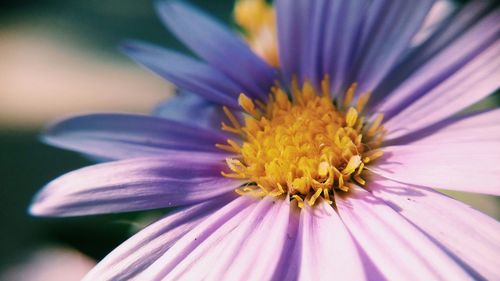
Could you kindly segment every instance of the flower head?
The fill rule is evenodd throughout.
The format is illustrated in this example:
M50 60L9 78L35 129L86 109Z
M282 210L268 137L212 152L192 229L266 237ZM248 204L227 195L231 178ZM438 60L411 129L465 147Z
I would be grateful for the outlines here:
M52 181L36 196L30 213L47 216L81 215L171 207L183 207L143 230L116 249L89 273L87 280L120 280L136 277L140 280L243 280L304 280L499 279L500 223L432 189L439 188L499 195L499 109L463 115L454 114L495 91L499 87L500 47L500 11L489 2L471 2L442 19L425 41L413 42L434 1L323 0L311 1L276 0L272 7L260 0L243 0L237 4L235 18L246 34L237 36L215 20L188 5L171 1L157 1L157 10L168 28L202 60L136 41L127 42L122 49L135 60L175 84L184 92L156 110L157 117L117 114L97 114L71 118L51 126L45 135L46 142L112 161L77 170Z

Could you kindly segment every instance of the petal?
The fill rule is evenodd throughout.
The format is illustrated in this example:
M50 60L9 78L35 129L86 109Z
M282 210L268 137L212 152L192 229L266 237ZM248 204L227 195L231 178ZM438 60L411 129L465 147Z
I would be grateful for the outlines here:
M231 240L223 247L223 254L219 256L217 262L210 270L207 280L270 280L277 268L286 240L290 211L289 198L278 199L267 196L261 200L255 210L227 239ZM261 213L260 210L267 210Z
M453 43L434 56L403 83L396 88L391 95L384 100L376 110L385 113L385 126L389 131L388 138L396 138L433 124L444 119L491 94L500 86L497 73L500 68L500 41L498 37L500 30L500 10L491 13L468 30Z
M241 224L243 220L255 211L257 204L256 200L247 196L240 196L229 204L210 216L185 235L179 240L161 257L139 276L138 280L159 280L163 279L174 270L178 272L184 270L194 273L191 267L186 268L186 265L193 265L194 262L199 268L208 263L217 261L217 255L220 252L215 250L222 240ZM201 268L202 270L196 279L200 279L210 272L205 268ZM207 259L204 257L211 257Z
M384 155L370 170L377 174L389 179L410 184L420 185L428 187L489 194L500 195L500 166L498 162L500 158L500 148L497 142L485 142L475 143L465 142L463 143L438 143L412 144L397 146L391 146L384 148Z
M213 102L233 107L238 109L237 98L242 91L243 89L216 69L210 66L189 57L176 52L164 49L150 44L137 41L129 41L121 45L121 50L135 61L149 69L183 89L192 92L205 98Z
M386 77L384 81L375 89L369 102L374 103L382 102L378 110L384 110L389 118L389 111L397 113L396 107L404 104L412 101L419 95L425 94L429 86L435 85L444 79L469 61L486 45L491 41L491 36L484 36L492 30L486 30L487 32L481 32L481 23L488 19L487 12L492 10L490 1L471 1L441 23L433 34L422 44L410 51ZM443 55L449 57L438 60ZM430 64L424 71L420 69ZM388 98L387 94L393 92Z
M366 22L361 35L360 48L354 63L354 72L352 82L357 81L359 92L370 91L374 89L408 49L412 38L417 33L432 5L434 1L382 1L374 2L372 7L370 7L366 16Z
M374 197L368 192L360 188L352 188L346 198L336 196L338 211L342 220L356 240L381 272L389 280L466 280L470 279L466 272L450 257L420 231L409 223L383 202Z
M194 126L197 126L209 129L220 129L222 121L226 118L223 112L222 107L206 100L192 93L179 91L175 96L170 98L156 107L153 113L153 115L167 119L176 121Z
M73 216L141 210L177 206L195 203L222 195L238 187L242 183L224 177L219 174L225 167L225 163L219 159L208 156L192 153L181 155L173 155L169 157L141 158L117 161L94 165L71 172L54 180L42 189L35 198L30 210L31 214L41 216Z
M498 280L500 276L500 261L497 256L500 251L500 223L462 203L437 192L427 188L411 186L379 178L370 182L369 188L373 191L374 196L387 202L390 206L431 237L437 244L442 246L456 257L482 276L486 280Z
M215 143L225 143L226 136L214 130L209 130L159 118L141 115L121 114L92 114L79 116L67 119L50 126L46 131L43 137L44 141L52 145L108 159L121 159L137 157L168 155L177 151L222 152L215 147Z
M364 274L364 269L355 244L346 228L338 215L333 208L326 201L322 200L316 206L312 207L305 204L301 211L300 218L298 242L296 246L296 251L292 256L299 255L299 273L298 280L331 280L333 275L336 280L365 280L368 278Z
M494 109L481 112L476 112L469 114L450 118L427 128L394 140L389 141L390 145L399 145L411 143L414 144L433 144L456 143L469 143L473 146L473 143L484 142L500 141L500 116L500 109Z
M162 219L152 224L133 236L118 247L109 254L95 267L87 274L83 280L128 280L142 271L154 262L170 248L173 244L206 218L215 211L219 209L235 198L234 194L226 195L173 213Z
M275 71L266 63L254 53L250 49L239 37L221 24L212 18L200 11L184 3L173 1L157 1L156 4L157 11L165 24L185 45L215 68L219 70L243 87L246 94L255 98L260 98L266 101L268 92L273 84L275 77Z

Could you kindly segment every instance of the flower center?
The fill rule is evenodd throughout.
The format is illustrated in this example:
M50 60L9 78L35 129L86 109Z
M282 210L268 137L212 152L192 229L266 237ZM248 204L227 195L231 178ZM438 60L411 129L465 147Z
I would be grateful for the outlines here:
M357 85L353 84L346 93L341 106L335 104L329 94L329 79L325 78L322 83L321 91L316 91L310 83L306 81L300 89L296 81L292 82L291 97L280 87L273 87L269 96L269 101L266 105L260 101L253 101L242 93L239 98L239 103L246 113L243 125L227 108L223 108L232 126L222 123L222 129L238 135L239 139L229 139L227 144L217 144L219 148L236 153L235 157L225 159L232 173L222 173L227 177L249 180L247 184L236 191L242 194L249 194L257 196L279 196L287 194L299 201L299 206L306 202L312 206L321 195L331 204L333 192L346 192L354 182L364 186L365 181L361 176L367 164L383 154L377 149L382 142L383 129L380 125L383 117L380 113L369 122L361 115L370 93L360 94L354 107L350 105Z

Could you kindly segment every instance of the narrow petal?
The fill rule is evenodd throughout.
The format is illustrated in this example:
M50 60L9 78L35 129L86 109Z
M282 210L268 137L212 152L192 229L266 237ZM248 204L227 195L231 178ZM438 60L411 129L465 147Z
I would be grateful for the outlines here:
M171 207L195 203L222 195L237 188L241 182L222 177L220 173L225 167L225 163L219 159L191 153L183 155L173 155L169 157L140 158L103 163L73 171L54 180L42 189L35 198L30 210L33 215L44 216L72 216L142 210L166 207Z
M235 198L235 194L228 194L200 204L169 214L165 218L161 219L142 230L123 243L109 254L95 267L87 274L83 280L87 281L94 280L127 280L138 274L154 262L169 249L172 245L189 231L202 222L208 216L228 203Z
M393 67L410 46L411 40L421 26L427 14L432 6L433 1L425 0L427 1L379 1L373 3L374 7L370 7L367 16L367 20L362 33L360 45L360 51L356 56L354 74L351 81L357 81L359 92L372 91Z
M250 49L239 37L214 19L200 11L184 3L173 1L156 1L156 7L161 19L170 30L173 33L188 47L199 56L215 68L219 70L243 87L246 94L255 98L267 99L267 94L275 79L275 71L266 63L254 53Z
M69 118L50 126L45 132L43 140L52 145L108 159L123 159L135 157L142 157L164 155L168 155L176 151L193 151L217 153L221 151L215 147L215 143L225 143L226 137L217 131L200 128L177 122L149 116L125 114L93 114Z
M500 141L500 116L500 109L489 110L453 117L421 130L403 137L389 141L390 145L415 144L433 144L456 143L466 143L477 144L480 142L489 142Z
M223 239L232 232L251 214L252 214L258 205L257 201L253 198L245 196L240 196L232 202L210 216L185 235L179 240L161 257L139 276L139 280L162 280L170 273L175 270L178 272L184 270L190 271L193 268L186 268L185 265L191 265L196 262L201 267L208 262L216 262L219 251L215 251ZM208 273L208 269L198 273L198 279L200 279ZM204 258L209 256L211 259Z
M301 211L299 229L299 241L295 247L296 251L294 254L299 256L299 273L298 280L331 280L333 276L336 280L364 280L368 278L364 274L364 268L354 242L339 216L329 204L322 199L317 206L311 207L306 204Z
M347 197L336 196L338 211L342 220L356 240L384 276L389 280L470 280L470 276L448 255L421 232L382 201L374 197L368 192L360 188L353 188Z
M201 96L213 102L237 108L237 96L244 90L216 69L210 66L182 54L155 46L151 44L135 41L129 41L121 45L122 51L138 63L142 65L183 89L189 91Z
M498 163L500 159L500 148L497 142L461 143L446 143L438 143L412 144L397 146L384 147L384 155L370 170L379 175L400 182L428 187L489 194L500 195L500 167Z
M196 95L188 92L179 91L176 95L170 98L156 107L153 113L153 115L167 119L176 121L194 126L197 126L209 129L215 129L219 130L221 126L221 122L226 118L223 112L222 107Z
M210 270L207 280L270 280L277 268L286 240L290 211L289 199L279 199L267 197L262 199L256 209L228 238L230 241L223 247L222 254ZM262 213L259 212L260 208L267 210Z
M375 197L383 200L420 229L430 236L433 240L455 256L479 274L486 280L498 280L500 276L500 262L497 257L500 252L500 223L462 203L437 192L427 188L411 186L380 178L371 182L369 187Z

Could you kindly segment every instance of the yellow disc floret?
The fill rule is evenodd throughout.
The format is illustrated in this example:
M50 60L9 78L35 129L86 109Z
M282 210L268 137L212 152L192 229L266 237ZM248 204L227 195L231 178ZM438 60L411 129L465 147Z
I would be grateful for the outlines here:
M329 94L328 79L324 79L320 93L307 81L300 90L295 81L292 85L291 97L280 87L273 87L267 104L252 100L241 93L239 103L247 114L243 124L225 107L225 111L231 125L223 123L221 129L237 134L240 140L228 140L228 144L218 144L219 148L234 152L237 156L227 159L227 164L233 173L223 173L223 176L247 180L248 184L238 190L239 193L248 193L258 196L280 196L286 193L299 201L299 205L306 201L312 206L320 195L330 202L334 191L348 191L351 181L364 184L361 174L366 164L381 154L379 150L373 150L380 145L383 130L380 126L381 115L369 123L360 115L366 102L359 99L368 99L360 95L357 106L350 106L346 100L351 99L355 89L355 84L348 90L343 105L339 108L333 103Z

